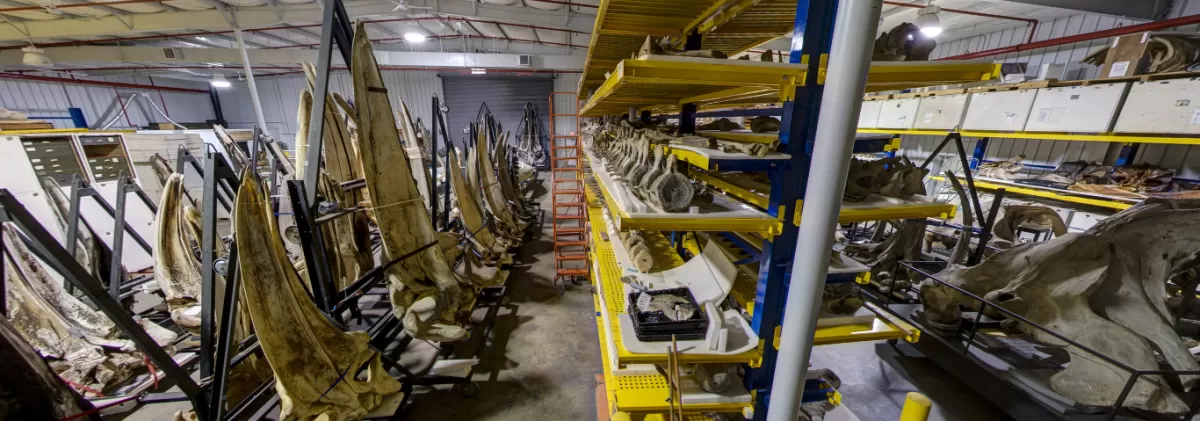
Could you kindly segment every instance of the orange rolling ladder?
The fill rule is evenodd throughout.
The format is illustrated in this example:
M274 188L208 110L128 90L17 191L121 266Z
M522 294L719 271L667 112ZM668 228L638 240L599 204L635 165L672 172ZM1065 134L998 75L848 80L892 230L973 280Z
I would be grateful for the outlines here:
M587 247L587 213L584 190L583 163L584 158L580 135L580 119L578 113L579 104L575 92L552 92L549 98L550 106L550 154L551 187L553 218L553 236L556 271L555 282L564 281L575 281L588 275L589 271ZM570 101L572 113L556 113L555 97L559 95L571 95ZM556 121L560 118L573 119L573 123L567 124L573 129L567 134L558 134Z

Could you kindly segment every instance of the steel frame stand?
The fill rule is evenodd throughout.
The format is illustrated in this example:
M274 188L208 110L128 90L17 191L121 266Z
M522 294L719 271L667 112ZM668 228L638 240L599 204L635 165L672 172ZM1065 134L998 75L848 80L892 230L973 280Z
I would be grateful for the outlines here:
M81 212L82 198L91 197L114 221L112 248L102 245L109 254L109 273L106 286L111 296L120 299L125 281L125 273L122 269L124 238L126 233L144 250L149 254L153 255L153 249L145 239L125 222L126 195L131 192L135 193L152 212L157 212L157 207L154 203L136 183L132 183L123 170L119 175L116 188L116 206L111 205L93 186L77 174L73 177L69 199L66 235L66 248L71 255L75 255L80 222L87 230L91 228L82 217ZM74 288L71 282L64 280L64 289L69 293L74 294Z
M173 381L195 408L200 420L208 420L207 403L204 390L144 330L125 309L117 299L109 295L102 282L87 271L29 212L12 193L5 189L0 189L0 222L12 222L30 241L31 249L53 270L59 273L103 312L149 359L169 380ZM0 288L5 280L4 275L0 272Z
M987 244L992 236L992 229L1002 201L1005 195L1005 188L998 189L994 194L994 198L989 213L984 214L974 181L972 173L975 168L971 160L967 157L961 134L950 131L920 166L922 169L927 168L946 145L952 141L954 142L966 182L966 190L970 197L970 201L981 229L979 234L978 245L973 253L968 257L967 265L977 265L982 259ZM986 150L989 138L981 138L975 147L975 163L981 162L981 156Z

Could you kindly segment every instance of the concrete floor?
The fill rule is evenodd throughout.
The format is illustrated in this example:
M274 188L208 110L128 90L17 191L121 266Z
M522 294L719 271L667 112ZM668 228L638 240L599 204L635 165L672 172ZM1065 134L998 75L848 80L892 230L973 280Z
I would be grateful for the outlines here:
M512 271L508 283L507 304L496 316L488 344L475 371L475 378L480 387L477 397L466 397L457 391L439 387L435 390L416 391L410 407L401 413L406 420L526 420L539 419L562 420L588 420L596 418L595 375L602 372L591 289L588 284L559 288L554 285L555 264L552 252L549 194L541 194L539 200L546 211L541 231L533 234L520 251L518 261L523 264ZM413 348L431 345L415 342Z

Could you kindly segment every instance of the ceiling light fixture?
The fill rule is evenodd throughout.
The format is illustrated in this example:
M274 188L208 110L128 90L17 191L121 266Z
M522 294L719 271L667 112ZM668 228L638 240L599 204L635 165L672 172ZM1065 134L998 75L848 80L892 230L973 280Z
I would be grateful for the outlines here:
M943 31L938 15L941 10L939 6L934 6L930 4L920 10L916 19L915 24L925 36L933 38L941 34Z
M223 74L213 74L210 83L213 87L220 88L226 88L231 87L231 82L229 82Z
M413 22L409 22L405 29L404 38L406 41L414 43L421 43L425 42L428 36L424 29L417 25Z
M471 74L476 75L482 75L487 73L487 70L483 68L472 68L471 70Z
M32 45L22 48L23 54L22 63L28 66L46 68L53 67L53 63L45 54L43 50Z

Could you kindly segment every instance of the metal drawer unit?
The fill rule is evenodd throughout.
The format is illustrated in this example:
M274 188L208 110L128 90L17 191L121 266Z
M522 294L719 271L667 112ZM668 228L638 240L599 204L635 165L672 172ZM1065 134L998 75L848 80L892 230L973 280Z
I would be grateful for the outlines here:
M84 171L71 138L67 136L55 136L51 137L20 137L23 148L38 180L47 177L51 177L61 184L69 184L76 173L86 178L88 173Z

